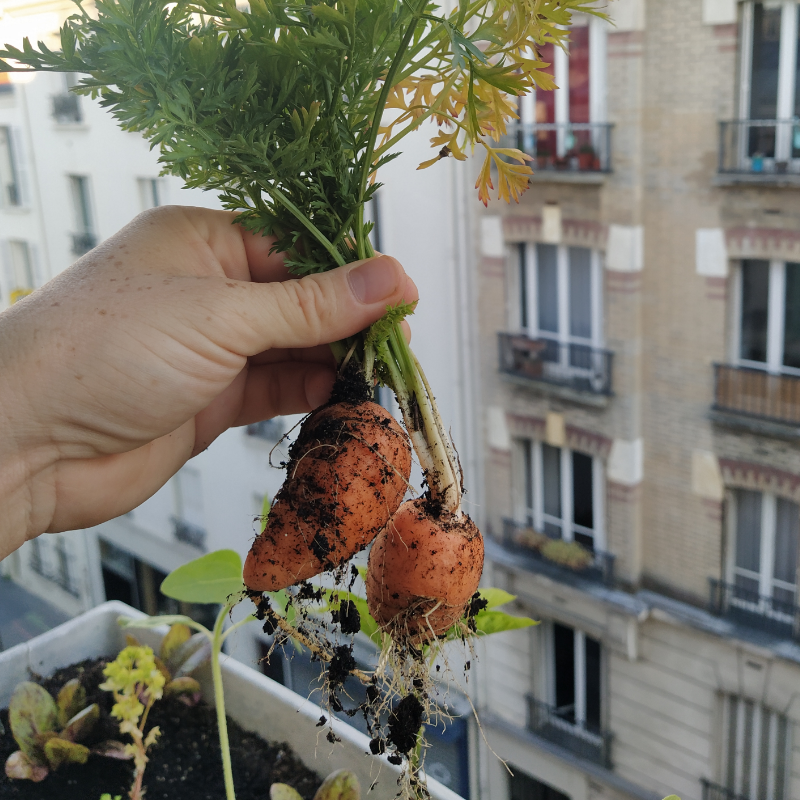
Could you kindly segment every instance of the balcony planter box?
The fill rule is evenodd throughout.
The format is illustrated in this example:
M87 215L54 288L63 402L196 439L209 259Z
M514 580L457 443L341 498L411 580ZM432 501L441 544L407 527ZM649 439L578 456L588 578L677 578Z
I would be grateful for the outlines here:
M375 800L390 800L396 797L398 768L367 754L369 749L369 739L344 722L333 718L333 730L342 743L328 745L317 724L321 715L330 716L319 706L232 658L223 658L222 667L227 714L246 730L254 732L269 742L286 742L306 765L322 776L341 768L351 769L358 776L364 796L377 777L377 786L368 796ZM48 676L60 668L88 659L114 655L125 646L125 631L116 623L119 617L143 618L144 614L120 602L112 601L103 604L56 628L0 654L0 708L6 708L17 682L30 679L32 674ZM142 643L157 647L166 630L166 626L156 629L137 629L133 632ZM462 800L459 796L436 781L429 779L428 786L433 800ZM206 667L196 673L207 702L214 702L210 670Z

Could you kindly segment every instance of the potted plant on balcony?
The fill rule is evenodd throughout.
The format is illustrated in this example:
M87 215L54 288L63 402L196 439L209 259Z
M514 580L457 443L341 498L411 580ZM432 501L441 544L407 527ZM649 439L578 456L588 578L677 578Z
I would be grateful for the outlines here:
M226 709L241 726L268 739L288 742L298 755L324 773L347 766L364 782L373 783L374 776L363 754L384 752L374 744L381 735L392 741L392 715L387 727L373 722L372 740L337 720L329 707L324 710L234 660L220 661L222 643L238 628L257 619L254 614L225 629L225 619L243 593L241 560L234 551L216 551L179 568L164 580L162 592L183 602L212 602L221 606L213 632L186 616L148 617L118 602L107 603L32 641L0 654L0 708L12 698L12 724L0 742L8 754L19 746L26 752L21 765L18 752L6 765L7 779L0 777L0 794L13 797L14 780L45 780L39 795L27 791L26 798L64 796L65 787L76 784L81 799L92 786L119 791L121 782L131 782L130 771L123 766L108 767L103 757L141 753L133 779L137 800L149 777L152 792L167 790L170 800L182 800L168 777L175 759L190 761L193 770L208 769L201 781L234 800L234 776ZM502 590L484 589L474 615L474 630L481 635L533 625L533 620L506 614L498 608L516 599ZM290 631L323 661L329 656L309 637L313 622L294 607L291 596L272 594L276 607L283 601L283 613L270 612L265 628ZM374 637L379 631L362 598L347 592L348 599L317 589L319 613L341 613L342 602L350 604L348 618L357 623L348 630ZM235 723L232 727L242 798L261 798L249 793L254 770L242 763L242 751L262 764L277 755L272 747L262 759L263 746L250 739ZM46 675L45 686L58 694L59 711L45 691L34 686L47 702L15 709L13 700L32 676ZM193 707L199 694L214 699L220 747L212 748L214 711L200 708L189 714L173 701L163 708L157 701L162 694L180 698ZM114 693L117 703L138 698L144 703L133 715L120 711L120 718L133 721L118 731L109 726L110 696L97 691L104 688ZM381 768L391 774L372 795L378 800L395 796L397 770L390 755ZM294 784L302 786L309 798L318 783L298 764ZM144 713L149 707L167 729L158 744ZM454 794L431 780L426 791L436 800L458 800ZM196 743L188 755L169 740L176 733L175 715L179 716L181 739ZM48 778L43 748L63 742L51 766L55 773ZM332 747L321 750L318 740L324 728ZM378 700L377 683L370 679L373 690L362 705ZM138 640L131 640L117 623L122 614L125 630L134 630ZM104 663L123 648L115 669ZM333 661L329 660L325 686L329 686ZM188 732L186 724L200 725L196 735ZM122 746L127 734L132 735L135 743ZM146 767L151 756L157 766ZM162 658L153 662L153 650ZM285 752L280 759L291 764Z
M599 169L599 160L594 148L591 144L587 143L580 146L578 154L579 168L582 171L590 171Z

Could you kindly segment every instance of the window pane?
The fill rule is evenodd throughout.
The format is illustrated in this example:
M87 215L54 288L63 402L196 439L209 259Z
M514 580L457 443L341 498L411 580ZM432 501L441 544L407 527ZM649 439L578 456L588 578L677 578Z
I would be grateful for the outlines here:
M526 440L522 442L524 462L525 482L526 525L533 525L533 517L532 513L534 501L533 502L534 494L533 479L534 481L532 458L532 447L531 442Z
M573 25L570 31L569 58L569 121L575 123L590 123L589 64L589 25L578 27Z
M767 337L769 274L770 265L768 261L745 260L742 265L742 306L740 358L753 361L767 362Z
M779 68L780 36L782 9L778 7L766 8L764 3L756 3L754 7L750 119L775 119L777 111L778 73Z
M785 307L784 330L784 353L783 362L786 366L800 368L800 263L787 263L785 267Z
M526 245L523 243L519 243L518 248L519 291L520 324L522 328L527 328L529 324L529 320L527 296L528 295L527 286L527 278Z
M599 732L601 727L601 685L600 664L601 654L599 642L585 635L585 652L586 674L585 678L586 702L586 726L589 731Z
M593 529L593 464L591 456L573 451L572 456L573 482L573 522L585 528Z
M760 492L745 490L738 490L737 496L736 562L736 566L756 573L760 571L761 516L762 496Z
M1 203L14 206L20 204L20 198L10 131L7 127L0 127L0 181Z
M23 241L10 241L9 244L14 282L12 289L34 289L34 279L31 260L30 249L28 243Z
M543 484L544 514L558 519L562 518L561 499L561 449L544 444L542 444Z
M539 330L557 333L559 328L558 311L557 253L557 247L553 245L537 244L538 296Z
M510 795L510 800L571 800L568 796L560 792L554 788L524 773L516 766L512 764L512 773L509 777Z
M574 247L569 247L569 280L570 302L570 336L591 339L592 333L592 323L591 314L592 310L591 295L591 252L588 248Z
M554 653L555 695L555 706L560 715L571 722L575 722L575 667L574 632L571 628L554 623L553 628Z
M555 100L554 91L536 90L536 123L555 123ZM551 42L539 47L540 60L549 65L541 70L550 75L554 75L554 46ZM554 133L540 132L546 142L552 137L553 144L555 140ZM538 154L543 154L540 138L540 143L537 149ZM554 154L553 149L548 154Z
M796 584L796 577L798 553L798 539L800 535L800 509L797 504L781 498L777 498L776 521L774 578L792 584Z

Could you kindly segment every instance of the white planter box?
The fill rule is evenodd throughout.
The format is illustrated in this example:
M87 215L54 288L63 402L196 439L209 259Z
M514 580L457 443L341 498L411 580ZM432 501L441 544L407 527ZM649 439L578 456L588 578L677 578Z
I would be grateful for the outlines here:
M234 659L223 656L222 669L227 713L245 729L256 733L268 741L287 742L304 763L323 777L335 769L346 768L356 773L361 783L363 796L372 800L391 800L397 795L399 768L369 754L367 737L342 721L333 718L333 730L342 741L332 746L325 738L326 728L315 727L321 715L331 716L317 705ZM142 618L144 614L120 602L112 601L103 604L56 628L0 654L0 708L6 707L17 683L30 678L32 673L47 676L59 668L90 658L113 655L125 646L125 632L117 623L119 616ZM434 800L462 800L460 796L436 781L428 779L428 787ZM143 642L156 648L166 630L161 629L137 629L132 632ZM210 668L198 673L206 702L213 702ZM366 791L377 778L377 785L371 793Z

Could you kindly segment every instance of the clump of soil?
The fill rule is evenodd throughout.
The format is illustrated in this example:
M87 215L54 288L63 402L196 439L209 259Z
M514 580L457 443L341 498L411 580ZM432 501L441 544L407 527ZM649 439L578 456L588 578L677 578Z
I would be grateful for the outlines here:
M147 752L150 757L144 780L147 800L220 800L225 794L215 711L204 703L191 708L176 699L165 698L155 704L150 713L147 730L154 725L160 726L161 736L156 745ZM304 766L286 744L268 743L228 718L228 730L237 800L265 800L272 782L282 782L293 786L305 800L311 800L321 782L320 777ZM86 765L63 766L39 784L24 780L9 780L0 769L0 797L7 800L97 800L105 792L126 797L132 781L133 770L132 763L91 755ZM67 680L78 677L86 690L89 703L97 702L101 709L101 717L89 745L109 738L128 739L120 736L116 721L109 716L113 700L111 694L97 688L104 679L102 671L109 659L97 659L70 666L39 682L54 695ZM2 709L0 719L5 732L0 735L0 765L17 747L10 732L7 709Z
M402 699L391 712L388 723L389 731L389 740L397 749L401 753L409 753L416 745L418 733L422 724L424 710L421 702L415 695L409 694Z

